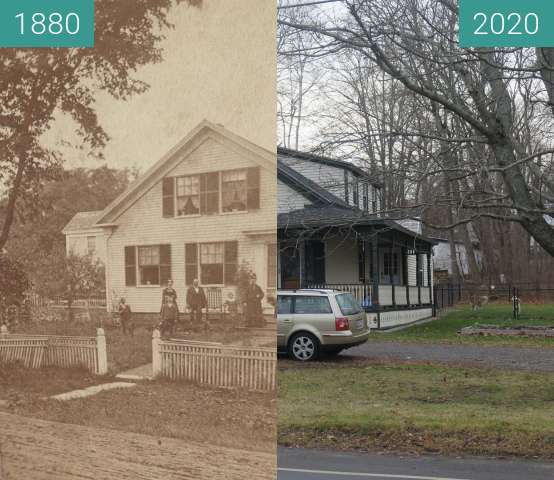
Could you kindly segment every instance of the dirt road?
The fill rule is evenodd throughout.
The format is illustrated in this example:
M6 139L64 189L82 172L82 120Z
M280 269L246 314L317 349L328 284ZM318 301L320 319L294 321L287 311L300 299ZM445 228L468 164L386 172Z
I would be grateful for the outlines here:
M140 434L66 424L0 413L0 480L71 480L75 479L108 480L193 480L229 480L250 478L273 480L276 475L276 454L244 451Z

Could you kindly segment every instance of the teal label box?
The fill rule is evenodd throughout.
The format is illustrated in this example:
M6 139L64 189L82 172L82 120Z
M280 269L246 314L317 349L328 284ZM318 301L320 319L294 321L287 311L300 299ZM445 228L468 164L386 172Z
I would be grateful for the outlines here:
M459 43L462 48L475 47L554 47L554 0L459 0Z
M0 0L0 48L51 47L94 47L94 0Z

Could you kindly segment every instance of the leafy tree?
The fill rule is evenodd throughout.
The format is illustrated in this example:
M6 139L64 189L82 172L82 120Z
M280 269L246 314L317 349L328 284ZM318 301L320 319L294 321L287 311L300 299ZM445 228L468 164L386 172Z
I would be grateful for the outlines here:
M15 303L19 303L23 300L24 294L29 288L29 281L24 271L23 267L19 262L12 260L6 255L0 252L0 307Z
M65 300L70 311L75 300L103 296L105 288L105 272L103 264L99 261L93 259L91 255L82 256L71 253L66 256L64 251L60 251L53 255L43 256L37 269L37 281L35 285L36 292L47 298L60 297Z
M63 48L55 49L3 49L0 53L0 153L0 183L8 191L6 204L0 227L0 250L5 246L15 217L17 201L23 193L30 194L39 190L44 179L58 178L64 160L60 153L41 144L41 136L51 128L55 119L61 115L70 115L76 126L76 133L99 157L108 137L99 123L95 110L95 94L104 90L117 99L125 99L145 91L148 86L131 75L140 67L162 61L160 42L164 37L163 31L169 27L168 14L174 4L185 2L197 6L201 0L136 0L132 2L117 0L95 0L95 47L90 49Z
M65 256L64 246L65 240L62 230L75 214L80 211L101 210L123 191L137 173L132 171L114 169L103 166L96 169L77 169L64 171L60 179L43 183L40 200L32 201L27 197L19 203L16 216L6 248L11 257L21 262L31 278L35 282L42 264L40 260L42 256L57 255ZM0 205L0 217L3 210Z

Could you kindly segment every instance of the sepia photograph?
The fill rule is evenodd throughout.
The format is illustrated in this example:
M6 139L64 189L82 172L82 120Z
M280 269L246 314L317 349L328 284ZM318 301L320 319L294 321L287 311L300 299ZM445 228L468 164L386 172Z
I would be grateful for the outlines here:
M276 326L274 312L277 293L275 78L276 6L269 1L254 9L251 2L240 0L147 0L118 2L95 0L95 39L93 48L26 48L1 50L0 263L0 480L76 479L276 479Z

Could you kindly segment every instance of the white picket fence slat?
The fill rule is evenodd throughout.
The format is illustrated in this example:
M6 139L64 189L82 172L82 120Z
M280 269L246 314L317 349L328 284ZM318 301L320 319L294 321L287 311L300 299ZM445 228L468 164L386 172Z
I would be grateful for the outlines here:
M229 346L211 343L191 342L180 340L161 340L157 329L153 335L153 374L175 379L182 379L196 383L215 387L234 388L242 388L255 391L275 391L277 355L275 349L256 347L245 347Z
M104 329L97 329L97 337L81 337L34 335L8 334L4 332L0 334L0 364L19 363L28 368L55 367L67 368L78 367L86 367L91 373L103 375L107 373L107 356Z

